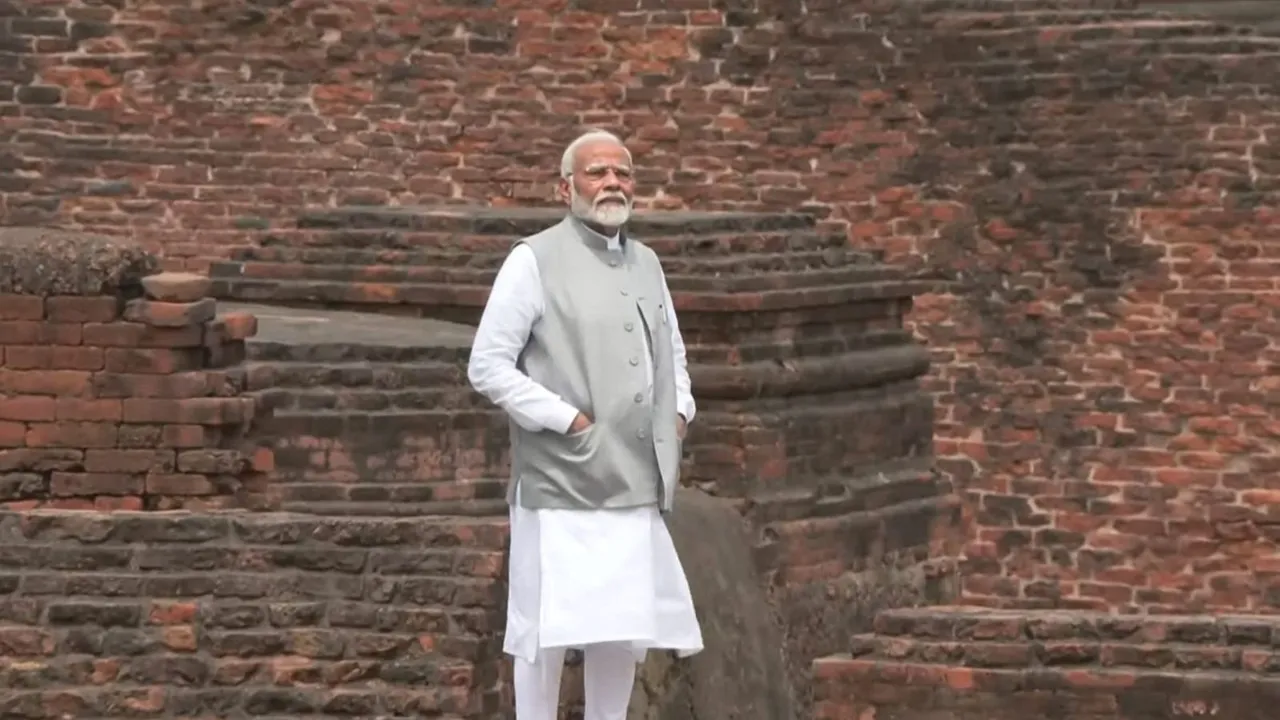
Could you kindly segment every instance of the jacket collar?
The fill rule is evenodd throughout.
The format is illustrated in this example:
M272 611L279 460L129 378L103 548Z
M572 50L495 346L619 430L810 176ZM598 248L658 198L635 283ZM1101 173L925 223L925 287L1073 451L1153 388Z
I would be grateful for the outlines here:
M571 226L579 237L588 247L601 252L625 252L627 248L627 234L625 225L619 228L617 237L618 243L617 248L611 247L610 238L593 229L576 216L569 214L564 222Z

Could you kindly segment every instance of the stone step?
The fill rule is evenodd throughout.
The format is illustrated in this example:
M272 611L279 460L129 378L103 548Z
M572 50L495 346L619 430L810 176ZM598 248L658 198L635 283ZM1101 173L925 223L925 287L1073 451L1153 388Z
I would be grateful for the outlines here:
M996 610L968 607L934 607L888 610L877 615L873 632L852 637L849 655L860 659L897 663L933 664L979 668L1008 668L1082 666L1116 668L1198 670L1273 673L1280 670L1280 616L1200 616L1122 615L1084 611L1038 610Z
M511 248L508 242L499 250L490 253L476 252L452 252L429 246L414 247L405 249L368 249L357 246L311 247L297 245L266 245L238 247L231 251L229 260L237 262L277 262L305 264L424 266L448 268L482 268L496 266Z
M906 0L902 5L916 9L924 15L998 14L1036 14L1050 12L1092 12L1133 11L1139 8L1137 0Z
M446 235L387 231L336 230L332 231L278 231L262 239L259 245L237 247L231 252L230 261L258 260L358 265L369 264L405 264L452 268L489 268L508 253L519 235L472 239ZM820 232L812 228L784 229L767 231L745 231L711 232L694 235L635 235L661 255L694 257L737 256L749 253L775 253L842 248L848 243L842 233Z
M488 408L471 410L464 408L440 410L392 410L380 411L288 410L275 412L270 421L270 433L277 437L303 436L319 438L346 439L358 444L362 438L377 437L384 443L395 442L395 438L407 432L422 436L455 430L492 429L500 432L506 425L499 410Z
M503 236L484 235L480 236L451 233L423 232L398 228L331 228L327 229L287 229L273 230L261 239L260 244L267 248L296 248L306 250L325 250L342 249L384 253L389 252L423 252L438 256L443 260L465 262L467 255L500 255L510 250L512 239L521 235Z
M309 280L234 280L214 279L212 293L220 299L254 303L273 303L291 305L319 305L335 308L388 307L423 313L449 321L475 324L488 296L490 284L453 285L412 283L367 283ZM778 297L751 301L762 307L797 307L811 304L804 294L808 291L834 292L829 302L815 295L813 300L822 305L839 304L855 298L880 296L879 284L890 295L905 297L918 290L903 283L903 272L891 266L846 266L833 269L780 270L761 268L728 268L710 276L667 275L671 293L705 293L716 295L774 293Z
M506 515L507 506L504 500L470 500L432 503L384 502L352 502L348 501L318 502L284 501L281 506L283 511L322 516L412 517L433 516L496 517Z
M393 390L377 388L274 388L260 391L254 394L261 404L276 411L311 412L315 411L352 412L426 411L488 408L488 404L465 383L460 382L450 386Z
M210 277L234 281L333 281L363 283L490 285L505 256L496 257L484 267L459 267L437 266L418 257L397 263L385 262L369 254L365 262L346 253L333 253L331 259L343 259L340 263L321 262L314 254L307 256L297 252L291 260L286 253L271 252L273 260L250 259L213 262L210 268ZM669 254L662 258L664 267L670 276L690 275L694 276L713 275L729 272L798 272L807 270L870 264L871 260L867 255L846 247L843 242L823 241L823 247L812 249L796 243L784 251L754 252L747 250L733 254L693 257Z
M984 640L931 640L873 635L858 635L852 639L850 651L852 657L874 660L982 668L1006 668L1088 666L1112 669L1125 668L1216 671L1227 670L1272 673L1280 668L1280 650L1263 644L1253 646L1227 648L1210 644L1178 643L1143 643L1094 639L1059 639L994 641Z
M1155 18L1130 20L1110 19L1073 23L1049 23L1031 27L987 28L965 29L964 40L997 39L1004 43L1020 40L1044 50L1057 44L1086 45L1096 41L1127 40L1133 41L1163 39L1224 37L1263 40L1274 39L1253 36L1235 27L1217 24L1209 21Z
M1092 611L1006 610L967 606L940 606L935 607L891 609L879 614L874 622L873 631L879 636L937 641L986 641L995 642L1088 640L1093 641L1143 643L1167 642L1191 644L1269 645L1274 642L1280 647L1280 616L1186 615L1119 615Z
M281 482L277 487L283 502L290 503L387 503L398 504L403 503L446 506L504 499L506 480L476 480L459 482L446 485L422 483L359 483Z
M350 206L306 211L298 217L297 228L305 230L323 229L334 230L410 230L465 236L511 238L537 233L561 221L566 214L561 208L524 208L430 207ZM803 231L815 227L816 218L800 213L645 212L638 211L627 225L636 236L645 238L680 235L740 234L758 232Z
M1084 9L1078 10L1040 11L1032 10L1014 13L1004 12L955 12L930 18L933 27L951 32L962 30L983 31L1013 30L1034 33L1041 27L1072 27L1084 24L1138 22L1169 19L1166 14L1147 10L1108 10Z
M302 366L345 364L381 364L465 367L469 354L469 348L430 344L416 345L360 344L349 342L315 342L303 344L254 338L247 343L247 357L253 368L265 363L278 364L298 364Z
M1108 41L1071 41L1073 53L1064 57L1057 54L1054 47L1041 44L1018 48L1005 48L997 55L978 45L966 46L951 54L948 73L954 75L1017 78L1063 72L1078 69L1091 75L1121 72L1128 72L1135 62L1162 61L1180 57L1233 58L1245 56L1253 59L1273 57L1280 52L1280 38L1233 37L1229 38L1123 39ZM1112 66L1100 67L1091 60L1103 55L1117 58Z
M1146 0L1146 4L1153 8L1172 15L1209 17L1218 22L1232 24L1252 32L1269 33L1280 31L1280 6L1273 0Z
M367 361L345 362L338 361L325 363L303 362L248 362L244 368L246 388L251 391L294 388L301 389L322 387L331 389L352 388L365 388L387 391L428 388L456 387L465 383L465 367L459 363L433 362L373 362Z
M279 280L236 280L220 278L213 281L212 294L219 299L256 303L316 304L339 308L366 305L444 306L479 307L490 289L485 285L457 286L405 283L401 284L357 283L341 281Z

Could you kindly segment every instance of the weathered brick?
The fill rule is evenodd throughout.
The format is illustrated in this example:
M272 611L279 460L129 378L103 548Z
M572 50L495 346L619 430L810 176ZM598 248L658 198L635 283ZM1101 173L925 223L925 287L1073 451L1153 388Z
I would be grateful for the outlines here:
M156 450L88 450L84 457L84 466L87 471L97 473L125 473L172 472L175 466L175 456L172 451Z
M86 324L83 329L83 342L88 345L107 347L170 348L192 348L200 346L203 341L203 329L197 326L189 327L156 327L136 322L117 322L100 324Z
M111 296L88 297L66 296L47 297L44 303L45 319L55 323L105 323L116 319L120 312L121 303L117 297Z
M203 365L203 353L198 349L167 349L109 348L105 351L105 370L110 373L129 373L166 375L200 369Z
M209 375L199 371L162 375L135 373L96 373L91 380L93 395L103 398L189 398L205 396L209 391Z
M211 298L205 298L194 302L180 303L149 300L132 300L126 305L123 316L126 321L139 323L160 328L181 328L194 325L199 325L213 319L216 313L216 301Z
M144 486L142 477L138 475L100 472L76 473L54 472L51 479L51 493L56 496L89 497L100 495L137 495L143 492Z
M178 273L166 272L147 277L142 280L142 286L150 299L167 303L192 303L203 299L208 295L212 282L205 276L189 273Z
M0 421L50 422L55 419L56 402L54 398L45 396L12 395L0 400Z
M243 423L252 417L255 402L250 398L188 398L184 399L123 399L123 417L125 422L138 423L183 424L212 426Z
M8 294L0 295L0 320L7 321L17 320L22 321L38 321L44 317L44 298L39 296Z
M39 370L19 371L0 369L0 392L22 395L81 396L88 392L91 375L88 371L57 370Z
M197 496L214 495L219 493L219 487L205 475L189 473L185 474L173 474L160 473L146 475L146 491L151 494L165 496L173 495L180 496Z
M1121 720L1150 717L1173 718L1186 713L1188 706L1170 702L1165 690L1195 686L1194 712L1263 718L1257 704L1270 690L1258 690L1259 671L1271 662L1270 632L1249 634L1251 648L1222 645L1228 627L1241 622L1270 629L1280 627L1276 618L1221 619L1170 616L1148 620L1120 619L1105 613L1024 610L996 611L944 607L906 611L885 611L876 624L906 634L859 636L851 655L824 657L814 664L816 717L832 719L896 714L905 717L933 713L958 718L1014 718L1048 711ZM1035 629L1031 635L1014 642L988 639L954 643L940 641L933 630L939 627L960 628L1000 622ZM1130 633L1108 635L1124 626ZM1041 636L1057 638L1047 643L1034 638ZM1193 635L1178 634L1194 627Z
M95 448L110 448L116 446L119 430L118 424L107 422L75 422L68 421L51 423L29 423L25 443L32 448L57 447L74 449Z

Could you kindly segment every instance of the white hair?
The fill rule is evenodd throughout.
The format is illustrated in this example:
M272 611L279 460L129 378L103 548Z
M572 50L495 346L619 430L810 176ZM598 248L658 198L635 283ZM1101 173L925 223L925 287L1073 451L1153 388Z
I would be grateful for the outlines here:
M614 134L603 130L592 130L580 136L570 143L562 155L560 172L563 179L568 179L573 175L575 159L578 150L586 145L597 142L611 142L622 148L626 154L629 162L632 161L631 154L621 139Z

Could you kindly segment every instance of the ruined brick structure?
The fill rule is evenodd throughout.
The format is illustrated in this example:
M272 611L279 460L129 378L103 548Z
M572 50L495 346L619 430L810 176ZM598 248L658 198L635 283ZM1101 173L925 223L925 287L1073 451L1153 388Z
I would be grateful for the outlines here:
M245 358L244 341L257 330L255 318L245 315L216 316L216 302L207 295L211 282L198 276L164 273L143 278L156 264L155 259L135 247L118 245L109 238L85 238L55 230L6 231L0 251L0 449L0 499L10 508L167 510L180 508L265 507L272 453L245 436L257 410L252 399L239 397L244 378L236 369Z
M529 2L517 6L365 1L174 3L0 0L0 89L0 217L5 225L57 225L127 236L156 251L167 268L210 272L221 299L367 308L466 323L478 307L495 256L513 228L466 231L424 228L421 212L351 212L350 206L437 207L487 205L546 207L559 149L585 125L619 130L639 158L646 206L662 210L804 211L857 247L876 250L923 285L907 322L930 352L937 482L898 481L894 493L850 497L851 527L814 519L824 506L743 505L758 520L786 520L786 532L761 528L761 566L804 613L834 613L813 627L868 627L868 614L883 605L945 599L954 558L965 602L1022 611L1229 612L1273 613L1280 608L1275 490L1280 471L1277 365L1280 255L1276 241L1278 39L1125 0L725 0ZM401 505L452 513L490 501L501 449L471 445L491 427L476 404L473 419L397 448L377 447L383 420L340 418L363 402L456 402L465 338L447 331L430 351L385 343L345 356L284 322L292 342L263 337L252 391L277 417L261 426L275 442L279 500L313 512ZM817 422L827 388L777 385L779 399L737 405L728 368L745 363L795 365L806 354L837 358L842 340L822 337L839 312L814 302L811 325L793 315L704 315L698 391L729 413L779 422L768 436L744 431L712 453L713 431L701 437L715 472L691 475L731 499L856 462L855 431ZM963 659L876 651L860 660L824 660L818 707L832 717L859 716L851 695L872 695L883 719L895 702L876 682L866 657L918 678L977 678L919 668L964 665ZM800 273L778 254L734 298L740 310L761 310ZM1088 705L1100 719L1220 713L1212 687L1178 706ZM930 533L901 538L879 509L921 502L933 517ZM325 365L362 354L434 368L346 375ZM857 649L827 630L800 631L793 641L804 656ZM963 547L949 551L947 488L963 506ZM839 319L852 335L892 321L864 297L865 317ZM942 692L959 717L991 715L979 699ZM915 568L888 581L859 568L888 559ZM1173 12L1238 11L1244 3L1165 3ZM425 482L395 480L398 461L430 469ZM353 489L345 481L378 472L389 487ZM352 392L288 393L278 386L353 387ZM681 310L702 313L691 285ZM488 669L472 687L496 693ZM1257 678L1268 664L1232 664ZM770 354L795 338L796 357Z

